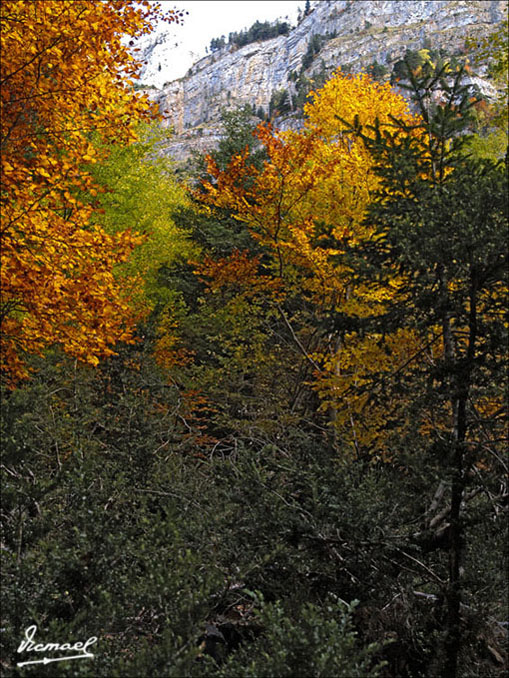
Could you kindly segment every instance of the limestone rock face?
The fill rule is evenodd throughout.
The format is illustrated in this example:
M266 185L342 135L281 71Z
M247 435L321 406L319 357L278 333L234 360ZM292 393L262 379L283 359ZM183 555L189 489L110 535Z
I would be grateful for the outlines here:
M246 104L268 111L272 93L276 90L292 89L291 74L300 72L312 35L324 36L323 45L304 73L309 77L318 69L331 71L340 66L355 72L375 62L389 67L403 56L407 49L418 50L425 46L445 49L449 55L464 51L465 38L483 35L504 19L507 8L505 0L338 0L320 0L305 19L286 36L280 36L267 41L251 43L240 48L228 46L202 59L192 66L184 78L169 83L161 90L149 90L149 95L155 99L166 117L166 124L174 129L176 138L169 151L176 159L184 159L193 148L201 150L212 147L218 139L220 114L223 107L230 108Z

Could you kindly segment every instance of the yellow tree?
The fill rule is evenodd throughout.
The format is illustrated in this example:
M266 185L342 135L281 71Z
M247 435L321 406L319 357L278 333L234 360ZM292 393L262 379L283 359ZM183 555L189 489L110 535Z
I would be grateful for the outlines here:
M347 251L363 242L369 242L375 232L364 219L367 206L379 184L370 155L364 145L349 132L345 120L355 121L362 126L371 125L378 119L381 130L394 128L394 118L413 126L419 121L410 113L406 100L386 86L370 80L366 75L345 76L339 70L306 107L306 122L303 132L274 132L268 124L260 126L257 133L267 152L268 160L260 171L254 168L242 154L234 157L224 172L211 161L208 168L214 180L205 183L201 198L207 204L231 209L236 218L246 223L252 234L271 254L272 274L288 293L303 293L322 320L329 314L354 319L357 323L365 317L384 313L385 303L397 293L402 281L395 271L391 286L384 289L355 283L355 274L348 262ZM312 363L316 379L316 388L328 411L335 432L359 451L373 445L384 425L382 408L371 408L369 426L365 425L366 394L359 395L363 381L373 369L392 371L405 362L417 349L420 340L410 332L403 331L395 338L390 358L381 347L378 336L361 337L334 326L323 333L320 345L306 343L306 330L292 333L306 359Z
M132 83L139 65L125 46L126 38L149 32L154 22L164 16L159 6L148 2L81 0L33 2L6 0L1 5L1 118L2 296L0 313L2 334L2 371L12 383L27 374L25 355L42 352L48 346L59 345L69 354L93 364L102 356L112 354L114 341L130 339L135 318L129 309L129 283L124 279L122 289L114 275L115 266L126 259L142 238L127 230L112 234L91 223L93 204L79 196L94 195L97 189L87 167L100 160L108 141L123 145L136 139L135 128L140 119L156 115L147 100L135 94ZM164 17L168 21L180 21L180 13L172 11Z

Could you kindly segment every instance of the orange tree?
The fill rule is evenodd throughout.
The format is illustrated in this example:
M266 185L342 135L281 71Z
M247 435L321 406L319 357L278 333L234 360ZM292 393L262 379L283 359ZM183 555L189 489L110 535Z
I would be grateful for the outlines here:
M90 222L95 205L82 196L96 195L96 188L87 167L100 160L107 141L125 145L136 138L134 129L140 118L154 117L154 111L145 98L135 95L131 82L139 65L126 46L126 38L149 32L155 20L164 18L160 7L148 2L82 0L33 2L6 0L1 6L1 121L2 295L0 311L2 335L2 372L12 384L27 374L26 355L41 353L49 346L58 344L70 355L95 365L101 356L111 354L114 341L130 339L135 315L129 308L129 293L132 282L125 278L120 286L114 270L143 238L128 229L112 234ZM164 19L179 22L180 14L172 10Z
M409 134L419 134L416 117L411 114L405 100L385 85L370 80L366 75L345 76L339 70L306 107L305 129L300 132L276 132L268 125L261 125L256 132L269 158L260 170L249 163L247 153L235 155L223 171L210 158L209 169L213 179L205 183L200 199L207 204L232 210L236 218L246 224L253 237L264 249L263 268L279 283L278 294L274 302L293 341L314 375L315 388L322 401L322 410L328 410L329 422L336 442L344 441L358 453L374 446L385 423L384 407L370 407L370 420L366 426L365 408L367 395L359 389L373 370L393 371L406 362L420 348L420 339L412 332L402 330L394 338L390 357L380 346L379 336L363 336L357 331L365 318L375 314L383 314L387 301L396 294L403 281L395 269L390 286L383 289L355 282L355 273L346 255L350 249L373 239L373 228L364 219L366 208L379 183L370 154L342 120L356 120L359 125L370 125L377 119L382 129L393 129L394 119L403 120L412 130ZM209 270L219 283L229 266L220 262L215 271ZM284 291L289 302L285 311L281 296ZM295 297L300 299L300 306L295 313Z

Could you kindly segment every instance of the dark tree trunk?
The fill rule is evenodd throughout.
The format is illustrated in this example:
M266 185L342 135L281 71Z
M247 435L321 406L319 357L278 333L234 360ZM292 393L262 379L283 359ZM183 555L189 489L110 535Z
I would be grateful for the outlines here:
M453 389L451 400L454 418L453 437L453 453L451 461L451 474L452 478L451 493L449 558L449 577L446 595L447 611L443 674L444 678L456 678L458 674L458 657L461 645L461 620L460 616L461 594L461 570L464 539L462 513L462 501L466 483L465 472L465 444L467 429L467 404L469 396L477 336L477 300L478 286L476 270L472 270L470 278L469 308L469 342L464 358L457 356L445 356L452 359L451 367L454 366L454 377L451 384ZM450 334L451 327L447 320L447 329ZM447 352L447 338L445 342Z

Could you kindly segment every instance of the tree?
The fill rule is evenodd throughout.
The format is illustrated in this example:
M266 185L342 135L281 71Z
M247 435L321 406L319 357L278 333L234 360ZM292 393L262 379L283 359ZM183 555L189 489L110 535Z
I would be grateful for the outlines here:
M2 61L1 71L2 227L2 371L12 382L27 374L24 357L58 343L68 354L96 365L100 356L111 354L114 341L130 339L135 318L128 307L133 281L123 280L124 289L116 282L114 270L143 238L127 229L113 234L90 222L95 205L84 197L98 192L87 166L101 159L100 141L124 144L134 140L137 120L155 115L145 98L137 96L129 82L136 74L138 64L120 39L149 32L154 21L163 16L158 6L121 0L112 3L75 1L37 3L8 0L1 7ZM170 11L165 20L178 21L181 13Z
M203 181L214 181L207 168L209 158L222 170L226 170L232 159L242 153L247 164L262 168L266 153L254 133L257 123L249 105L245 105L232 110L222 109L221 114L221 138L216 148L207 156L195 154L192 160L192 176L197 186ZM227 209L212 215L209 210L195 204L191 209L180 209L175 215L178 224L192 232L192 238L207 250L223 255L234 250L253 249L254 243L244 224L233 218Z
M352 285L352 269L343 256L349 247L370 237L371 228L362 222L364 214L377 182L369 152L346 131L346 126L337 118L357 119L363 124L379 117L382 125L392 124L392 116L411 122L413 118L403 98L391 91L390 86L373 82L366 76L345 77L339 72L314 97L314 101L306 106L307 121L304 132L274 132L270 125L259 125L257 133L269 159L260 170L249 164L243 154L234 155L225 171L221 170L211 157L209 168L215 181L205 182L201 200L208 204L232 210L237 220L245 223L254 238L265 251L264 264L288 295L301 299L298 325L294 327L287 313L283 315L285 325L289 324L301 354L314 371L324 408L329 410L332 427L360 454L363 447L374 447L377 432L384 425L382 411L366 425L363 411L365 396L350 402L351 382L362 378L364 363L358 361L359 344L347 347L344 340L347 326L333 325L328 320L338 312L355 327L376 307L380 309L384 300L373 295L369 288ZM407 353L415 343L411 336L400 336L391 360L385 369L392 369L394 363L405 362ZM374 364L380 364L380 353L371 337L373 346L369 353ZM311 315L307 329L302 325L304 308ZM338 406L349 401L353 409Z
M89 223L98 226L111 235L123 232L128 229L144 238L143 242L134 250L129 260L117 268L120 278L140 277L140 284L134 296L139 304L150 309L160 309L171 302L171 294L160 282L161 269L167 269L196 255L196 248L186 231L177 227L174 218L174 212L191 208L191 201L184 188L177 183L171 163L159 154L159 149L167 141L168 132L156 124L139 126L136 131L139 140L125 147L113 142L108 148L102 147L108 157L90 167L91 174L100 191L97 196L90 199L96 206Z
M222 49L225 45L226 44L225 40L225 36L221 36L220 38L215 38L211 39L210 46L210 51L213 52Z
M497 26L498 27L487 36L477 43L477 53L475 59L476 63L488 63L489 73L500 87L502 91L499 103L501 117L507 124L507 111L508 85L507 78L509 65L508 61L509 51L508 26L508 20L507 18ZM467 42L467 47L474 48L475 44L474 40L470 39Z
M269 105L269 117L279 116L290 113L292 109L292 102L288 90L282 89L273 91Z
M305 70L310 67L316 54L319 53L323 45L326 41L328 36L326 36L316 33L314 33L310 38L307 48L306 52L302 59L301 71Z
M387 74L388 70L386 66L382 64L379 64L377 60L375 60L370 65L367 72L373 79L378 80L383 80L384 76Z
M253 112L249 105L245 104L244 106L231 110L221 110L222 136L215 150L211 151L211 156L220 168L225 169L230 161L232 157L247 150L250 161L257 166L261 165L263 158L263 153L260 148L254 133L256 126Z
M417 76L407 63L408 85L420 113L422 134L414 135L406 120L394 120L394 131L382 130L377 122L367 133L358 125L353 127L372 154L380 183L365 221L375 228L367 248L360 242L357 271L366 271L381 294L390 288L397 268L402 282L396 295L389 295L382 320L385 332L406 328L433 339L427 350L415 355L406 367L414 380L419 371L424 378L418 388L413 380L413 398L420 399L420 418L432 449L441 456L444 472L443 482L450 487L447 533L449 569L445 595L447 610L440 670L443 676L456 677L461 643L460 607L463 584L461 575L465 545L465 492L473 473L472 468L485 467L496 468L502 453L500 442L504 438L503 374L507 329L504 320L508 287L506 230L508 213L507 163L473 160L464 151L472 101L468 87L462 85L463 69L453 73L447 64L437 70L429 63ZM421 397L427 381L428 398Z

